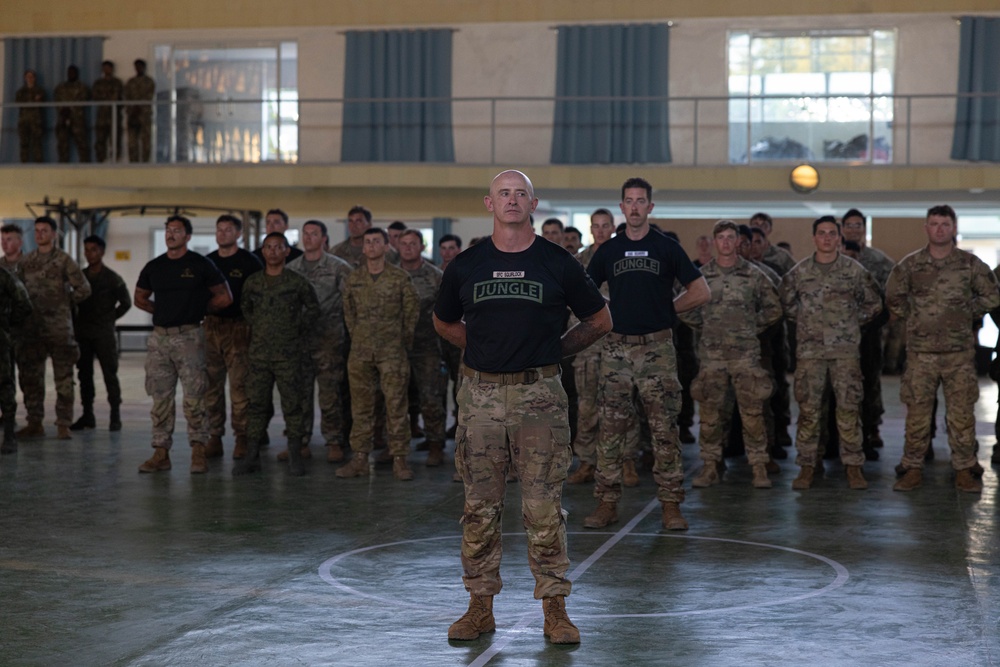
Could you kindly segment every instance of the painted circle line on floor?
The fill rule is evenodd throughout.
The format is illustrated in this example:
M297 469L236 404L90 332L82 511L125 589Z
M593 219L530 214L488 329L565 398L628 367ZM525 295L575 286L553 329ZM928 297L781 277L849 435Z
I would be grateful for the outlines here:
M845 585L850 576L847 568L838 562L819 554L780 545L734 539L702 536L653 533L628 533L627 537L647 537L694 540L708 542L723 543L776 550L813 559L828 565L835 573L834 579L822 588L808 591L798 595L734 606L669 612L608 614L588 614L580 608L574 609L574 618L608 619L629 618L652 618L729 613L763 607L781 606L827 594ZM453 535L398 541L364 547L339 554L323 562L318 569L319 577L335 588L349 594L393 606L417 609L424 611L437 610L443 613L455 612L455 606L436 606L425 603L416 604L395 598L388 598L364 592L347 585L331 574L332 567L342 560L369 552L398 546L448 540L459 541L460 535ZM595 536L609 533L592 532L568 534ZM524 537L524 534L510 533L503 537Z

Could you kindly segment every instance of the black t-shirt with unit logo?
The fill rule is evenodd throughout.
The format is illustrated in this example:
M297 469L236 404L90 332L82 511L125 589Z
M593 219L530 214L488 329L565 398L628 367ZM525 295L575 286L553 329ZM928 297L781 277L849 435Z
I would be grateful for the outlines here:
M515 253L498 251L490 237L462 252L450 263L444 274L434 312L443 322L455 322L464 319L467 327L467 346L463 361L470 369L493 373L513 372L560 363L562 336L568 306L580 320L592 316L604 307L605 301L578 261L560 246L537 236L529 249Z
M227 257L222 257L217 250L207 256L221 271L229 284L233 299L233 303L229 307L212 314L220 317L230 319L243 319L240 303L243 284L247 277L258 271L263 270L263 264L252 252L237 247L237 253Z
M210 288L225 283L225 278L216 266L208 258L189 250L178 259L172 259L163 254L147 263L140 274L136 285L141 289L152 291L154 303L153 325L163 327L172 327L200 323L204 318L211 295Z
M598 248L586 270L599 288L606 280L609 284L610 308L615 333L627 335L644 335L672 327L678 322L673 303L675 278L682 285L687 285L702 276L678 243L651 228L642 239L635 241L628 239L625 233L618 234Z

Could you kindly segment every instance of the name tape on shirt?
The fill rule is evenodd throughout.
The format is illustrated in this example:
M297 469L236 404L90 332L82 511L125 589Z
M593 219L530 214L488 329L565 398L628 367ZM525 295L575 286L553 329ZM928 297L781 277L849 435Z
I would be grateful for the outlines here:
M518 278L522 279L526 276L524 271L493 271L493 278Z
M640 250L636 251L625 251L625 257L647 257L649 253L644 250Z

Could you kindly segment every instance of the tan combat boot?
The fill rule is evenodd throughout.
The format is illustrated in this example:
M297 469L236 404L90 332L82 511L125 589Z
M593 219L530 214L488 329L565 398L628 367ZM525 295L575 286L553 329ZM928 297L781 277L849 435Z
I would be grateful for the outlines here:
M753 475L752 484L753 488L763 489L772 488L772 483L768 476L767 464L763 463L757 463L752 466L752 471Z
M192 448L190 474L202 474L208 472L208 466L206 458L206 448L204 444L197 442L192 442L191 447Z
M26 426L17 431L15 435L20 439L29 439L45 437L46 433L40 421L29 421Z
M237 435L235 439L235 443L232 455L233 460L241 460L247 456L248 450L247 435Z
M444 462L444 443L432 442L428 444L428 455L426 461L426 466L431 467L436 467L441 466Z
M846 467L846 474L850 490L864 490L868 488L868 483L864 478L861 466L854 466L850 465Z
M792 490L807 490L811 488L812 483L815 470L813 466L804 465L802 466L798 475L792 483Z
M409 468L406 460L406 456L394 456L393 461L393 478L399 481L409 481L413 480L414 476L413 472Z
M493 596L482 596L471 594L468 610L463 616L449 627L448 636L449 640L470 641L476 639L483 633L495 631L495 620L493 614Z
M542 599L544 616L544 634L553 644L580 644L580 634L578 628L571 622L566 611L564 596L554 596Z
M345 457L343 447L337 443L326 443L327 455L327 462L331 463L335 463L343 461Z
M969 493L978 493L982 492L983 488L982 482L974 476L972 469L964 469L958 471L956 475L955 485L958 490Z
M346 478L368 476L369 472L369 466L368 462L369 454L366 452L356 452L350 461L336 470L335 475L340 478Z
M169 457L169 453L167 449L160 447L155 447L153 456L139 466L139 473L150 473L162 471L169 471L172 467Z
M585 528L594 528L592 529L602 528L614 523L618 523L617 504L613 502L600 501L598 506L594 512L585 518L583 524Z
M893 490L905 492L916 489L922 485L922 470L913 468L905 471L904 475L893 485Z
M636 463L634 459L630 457L626 457L623 462L623 471L622 482L625 487L634 487L638 486L640 482L636 467Z
M721 483L721 478L718 469L718 463L715 461L705 460L700 472L692 481L692 487L697 488L707 488Z
M577 469L572 474L567 477L566 482L568 484L581 484L593 482L596 469L594 465L586 462L581 462Z
M662 515L661 520L663 528L672 531L682 531L689 529L688 523L681 513L679 508L679 504L675 502L668 502L664 501L662 504Z
M72 438L69 426L65 425L57 425L57 439L62 440L71 440Z
M224 454L222 439L220 435L211 435L205 446L205 457L208 459L221 458Z

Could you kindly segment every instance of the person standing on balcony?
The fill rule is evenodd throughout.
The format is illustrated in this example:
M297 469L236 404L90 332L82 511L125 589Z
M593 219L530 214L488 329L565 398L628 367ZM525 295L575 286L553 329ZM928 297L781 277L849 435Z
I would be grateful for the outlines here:
M117 162L121 157L121 147L124 139L121 104L109 105L97 105L95 128L95 156L97 162L102 163L106 161L108 153L109 143L113 141L111 150ZM123 98L124 86L122 80L114 76L115 69L113 61L107 60L101 63L102 76L92 84L92 97L95 102L120 102Z
M86 106L57 106L57 118L56 129L58 158L60 163L68 163L70 159L70 141L71 137L76 146L79 162L84 163L90 162L89 128L86 119ZM67 71L67 80L56 86L53 97L55 102L84 102L90 97L90 92L86 85L79 81L79 69L74 65L70 65Z
M146 62L140 58L134 61L136 75L128 80L124 87L123 94L124 101L137 102L136 104L127 104L125 108L129 138L129 163L149 162L151 155L151 144L153 111L152 104L155 97L155 83L153 79L146 75Z
M42 107L20 107L18 114L18 122L17 126L20 148L20 162L25 163L32 162L41 163L43 159L44 111ZM23 72L24 86L17 90L15 96L15 103L23 105L45 102L45 92L37 83L37 73L30 69Z

